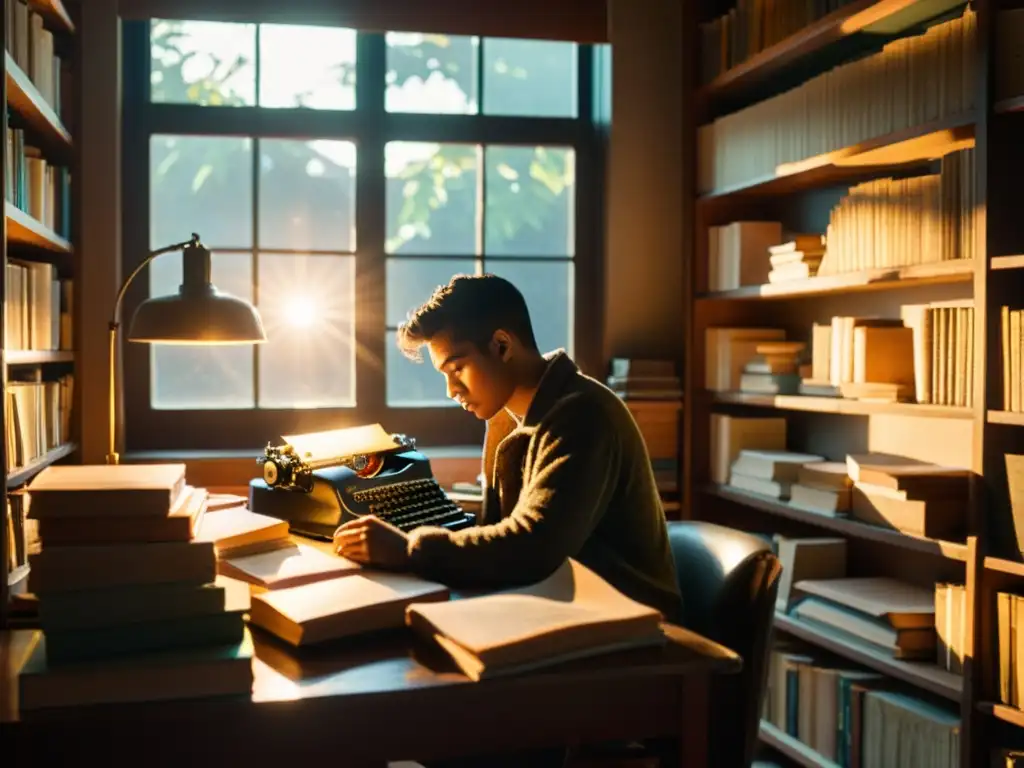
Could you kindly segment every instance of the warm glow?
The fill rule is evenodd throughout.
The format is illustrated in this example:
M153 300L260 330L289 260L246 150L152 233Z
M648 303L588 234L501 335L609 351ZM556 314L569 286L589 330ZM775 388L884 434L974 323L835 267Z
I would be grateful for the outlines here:
M320 317L321 312L314 298L310 296L294 295L285 300L285 321L289 326L297 328L311 328L316 324Z

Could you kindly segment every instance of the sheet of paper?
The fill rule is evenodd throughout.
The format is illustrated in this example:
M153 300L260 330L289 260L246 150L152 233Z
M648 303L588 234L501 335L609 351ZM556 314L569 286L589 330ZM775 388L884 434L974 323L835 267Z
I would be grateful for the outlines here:
M390 434L379 424L363 426L283 437L286 442L294 447L299 456L317 460L344 457L360 454L370 454L393 449L397 446Z

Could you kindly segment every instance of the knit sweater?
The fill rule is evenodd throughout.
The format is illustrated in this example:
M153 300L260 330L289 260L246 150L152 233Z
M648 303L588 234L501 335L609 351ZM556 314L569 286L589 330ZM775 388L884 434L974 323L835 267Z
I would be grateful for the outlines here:
M509 588L539 581L552 573L568 556L577 560L628 596L661 611L667 620L677 620L682 606L664 517L647 448L631 413L619 397L597 380L584 375L562 350L548 355L548 366L521 424L504 410L488 421L484 454L485 499L479 525L458 531L425 526L410 533L409 556L413 572L460 589Z

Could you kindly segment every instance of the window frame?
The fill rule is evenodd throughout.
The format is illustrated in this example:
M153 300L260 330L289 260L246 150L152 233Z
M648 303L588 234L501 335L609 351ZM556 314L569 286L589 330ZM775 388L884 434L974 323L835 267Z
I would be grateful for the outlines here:
M122 24L122 275L135 268L149 252L149 136L163 134L254 137L272 139L340 139L357 143L355 268L357 285L379 287L356 292L355 342L370 358L356 361L356 407L303 409L171 410L150 407L151 346L121 340L126 451L184 451L257 450L287 434L372 423L416 437L423 446L479 445L485 425L453 407L388 407L386 400L386 288L384 146L390 141L457 142L480 144L557 145L575 149L575 225L573 334L574 355L583 370L593 374L601 356L602 231L602 138L594 119L594 82L596 46L578 45L577 118L555 118L389 113L385 111L386 46L384 33L357 33L356 109L352 111L247 107L215 107L150 103L150 22L129 20ZM126 294L120 317L125 329L137 305L148 297L148 275L140 275ZM183 222L182 241L192 233L187 222Z

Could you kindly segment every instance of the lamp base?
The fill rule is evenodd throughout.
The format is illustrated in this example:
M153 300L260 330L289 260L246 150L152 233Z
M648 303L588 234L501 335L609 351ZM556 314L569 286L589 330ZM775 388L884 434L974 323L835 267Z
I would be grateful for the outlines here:
M106 464L111 465L115 465L119 464L119 455L117 452L113 452L106 455Z

